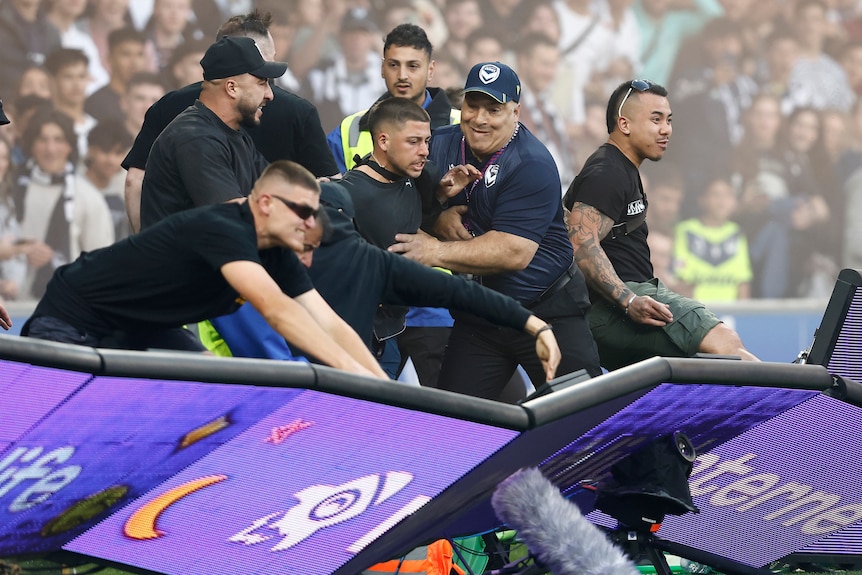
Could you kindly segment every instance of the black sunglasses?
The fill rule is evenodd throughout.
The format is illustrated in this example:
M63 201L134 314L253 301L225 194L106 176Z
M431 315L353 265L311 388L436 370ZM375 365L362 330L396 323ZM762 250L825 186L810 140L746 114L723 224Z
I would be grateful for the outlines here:
M622 100L619 106L618 112L618 116L622 118L622 109L625 103L634 89L640 92L643 92L649 89L653 84L649 80L641 79L634 79L631 83L629 88L625 96Z
M310 217L317 218L319 213L320 208L313 208L310 206L302 204L298 204L276 195L270 196L277 199L280 201L293 211L301 220L305 220Z

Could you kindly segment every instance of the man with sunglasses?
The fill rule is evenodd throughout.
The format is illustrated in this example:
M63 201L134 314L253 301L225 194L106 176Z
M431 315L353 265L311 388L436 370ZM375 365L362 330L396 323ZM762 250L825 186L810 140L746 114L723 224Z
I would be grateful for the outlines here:
M614 369L654 356L690 356L699 352L737 356L749 360L757 360L744 346L737 333L722 322L701 303L681 296L666 288L654 275L647 243L648 230L645 221L648 204L638 170L644 160L659 161L666 151L672 131L672 113L665 88L646 80L635 80L618 85L609 100L605 117L610 139L591 155L565 194L564 204L567 209L569 234L577 263L586 278L592 302L590 325L604 367Z
M247 199L187 210L170 216L147 229L106 248L83 254L79 260L57 269L43 297L22 330L22 335L73 344L128 349L164 348L203 352L200 342L189 337L180 326L231 313L246 301L256 308L274 330L292 344L323 364L359 374L387 378L358 335L329 307L313 287L295 252L303 251L307 231L315 227L319 206L320 187L312 174L294 162L276 161L264 171Z
M267 164L243 126L258 126L263 107L274 98L269 79L283 76L287 63L265 61L254 38L244 37L223 37L210 46L201 61L204 79L199 99L172 121L156 139L150 152L143 178L140 209L140 229L145 229L170 214L194 207L245 197Z

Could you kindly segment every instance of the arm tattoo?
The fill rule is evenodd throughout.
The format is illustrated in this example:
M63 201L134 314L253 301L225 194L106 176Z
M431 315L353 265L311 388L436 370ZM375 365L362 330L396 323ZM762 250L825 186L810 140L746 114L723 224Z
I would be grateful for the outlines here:
M631 290L621 281L600 244L601 240L609 233L614 223L612 219L593 207L586 204L576 202L568 214L567 221L568 234L575 250L575 259L590 286L616 305L623 305Z

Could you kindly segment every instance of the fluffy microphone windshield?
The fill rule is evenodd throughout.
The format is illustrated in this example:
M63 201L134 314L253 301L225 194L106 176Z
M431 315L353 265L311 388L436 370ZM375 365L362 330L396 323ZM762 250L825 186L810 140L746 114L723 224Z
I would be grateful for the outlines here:
M564 498L556 487L535 467L518 471L499 484L492 498L492 504L498 518L514 530L533 555L555 575L639 575L639 571L620 549L613 545L597 527L584 518L577 506Z

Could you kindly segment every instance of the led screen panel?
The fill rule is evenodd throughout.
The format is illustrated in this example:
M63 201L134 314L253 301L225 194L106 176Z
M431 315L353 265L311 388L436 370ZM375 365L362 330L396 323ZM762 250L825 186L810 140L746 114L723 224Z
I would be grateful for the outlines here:
M746 431L803 402L817 393L812 391L738 386L661 384L653 390L560 449L541 463L540 468L567 496L577 489L582 481L598 482L607 478L612 465L648 442L679 430L686 434L699 452L705 451ZM566 420L559 423L566 427Z
M65 549L172 575L208 575L215 572L276 575L301 573L309 575L332 573L380 535L425 504L519 434L518 432L426 413L305 390L292 401L275 409L233 440L203 458L66 545Z
M857 437L862 424L862 409L823 395L818 395L700 456L690 478L692 494L701 514L667 518L659 533L662 537L759 567L796 551L856 554L862 553L862 463L862 446ZM740 534L757 534L748 538Z
M15 387L2 397L18 406L8 428L4 418L4 442L0 456L0 554L6 555L54 550L122 505L173 475L271 412L274 404L284 404L299 392L295 390L99 377L47 368L29 367L21 372Z
M833 349L827 363L827 369L831 373L846 377L862 383L862 343L862 292L857 286L851 289L851 301L845 317L840 329Z

